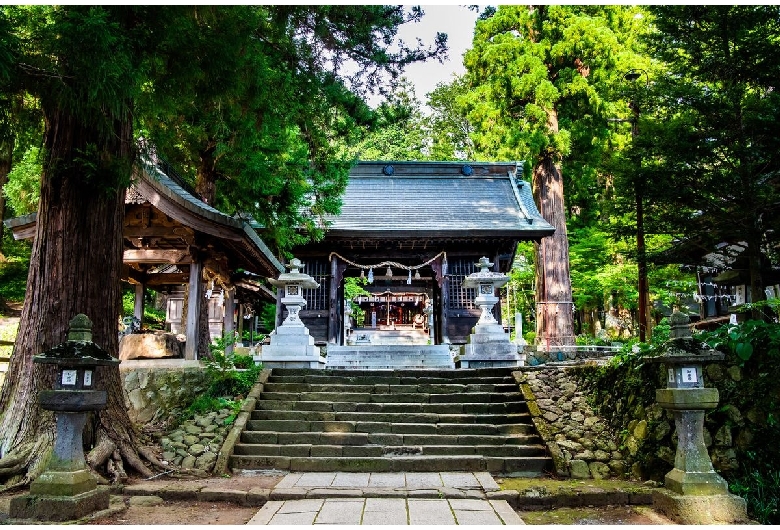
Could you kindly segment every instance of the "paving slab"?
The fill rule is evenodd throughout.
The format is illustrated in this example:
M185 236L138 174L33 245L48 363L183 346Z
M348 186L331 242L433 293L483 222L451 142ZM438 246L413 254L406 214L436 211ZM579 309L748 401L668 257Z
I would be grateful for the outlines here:
M368 487L373 488L404 488L406 484L406 478L404 473L371 473L369 480Z
M406 487L410 489L438 488L444 485L439 473L406 473Z
M314 522L317 524L327 524L358 525L361 523L365 499L326 499Z
M361 525L390 525L399 526L408 524L408 518L406 506L406 500L401 498L369 498L365 500L365 505Z
M322 473L314 472L307 472L301 474L294 487L300 488L309 487L327 487L331 485L336 476L335 472Z
M456 524L450 505L446 499L407 499L407 506L410 525L452 525Z
M340 487L357 488L368 487L371 474L369 473L337 473L331 485L333 487Z

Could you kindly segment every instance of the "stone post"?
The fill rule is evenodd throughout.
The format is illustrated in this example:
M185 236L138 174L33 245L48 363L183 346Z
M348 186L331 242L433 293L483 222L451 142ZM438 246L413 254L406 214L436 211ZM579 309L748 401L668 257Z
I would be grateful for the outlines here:
M96 481L87 468L83 450L82 434L87 412L100 410L106 406L107 394L102 390L95 390L97 365L114 365L120 362L92 342L91 321L81 313L70 321L68 340L33 358L34 363L53 364L57 369L54 390L40 391L39 400L41 408L55 412L56 422L55 442L51 458L46 468L30 485L30 494L12 498L9 515L15 519L31 519L41 521L69 521L79 519L95 511L107 509L109 504L109 490L105 487L98 487Z
M653 495L654 508L682 524L729 524L747 521L745 500L728 492L728 484L714 469L704 442L703 432L705 411L717 407L719 396L717 388L705 388L703 380L703 363L722 360L724 355L714 350L703 349L691 336L688 316L675 311L670 318L671 328L670 339L664 347L662 355L654 359L667 365L667 388L656 390L656 399L660 406L673 412L678 438L674 467L665 477L665 490L656 490Z

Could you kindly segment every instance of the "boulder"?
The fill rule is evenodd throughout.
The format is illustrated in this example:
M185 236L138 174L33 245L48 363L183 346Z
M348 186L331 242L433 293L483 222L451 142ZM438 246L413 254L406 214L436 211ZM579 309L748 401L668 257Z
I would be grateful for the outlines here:
M178 358L183 357L183 348L184 344L177 339L176 335L169 333L137 333L123 336L120 341L119 352L119 360L127 360L143 358Z

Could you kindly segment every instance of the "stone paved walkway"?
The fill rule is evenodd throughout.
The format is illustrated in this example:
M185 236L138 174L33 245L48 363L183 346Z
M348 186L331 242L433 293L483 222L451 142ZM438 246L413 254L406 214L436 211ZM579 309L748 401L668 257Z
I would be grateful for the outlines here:
M450 525L463 524L478 525L524 524L506 500L500 499L500 489L489 473L446 472L434 473L292 473L284 477L273 490L270 499L247 524L254 525L302 525L325 524L364 525Z

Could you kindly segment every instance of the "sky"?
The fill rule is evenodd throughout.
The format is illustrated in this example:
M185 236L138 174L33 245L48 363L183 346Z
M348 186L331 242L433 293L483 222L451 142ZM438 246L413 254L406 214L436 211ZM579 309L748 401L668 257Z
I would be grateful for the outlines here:
M425 45L433 43L437 32L448 33L448 53L449 59L442 64L434 60L408 66L404 75L415 85L415 94L420 101L426 103L426 94L434 90L437 84L449 82L454 74L461 74L465 72L462 59L465 51L471 47L473 32L478 13L470 10L463 5L422 5L424 15L419 23L404 24L399 28L398 37L411 45L415 43L415 38L420 37ZM369 103L373 106L379 103L378 99L370 98Z

